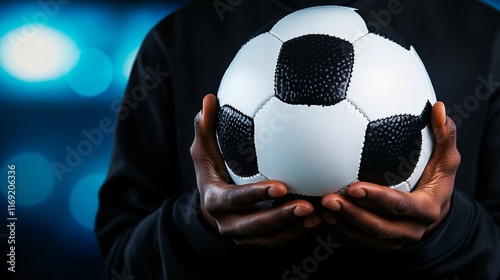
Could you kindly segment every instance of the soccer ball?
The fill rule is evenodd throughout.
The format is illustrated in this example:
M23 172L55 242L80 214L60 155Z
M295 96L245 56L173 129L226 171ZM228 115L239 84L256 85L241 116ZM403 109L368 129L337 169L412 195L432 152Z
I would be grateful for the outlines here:
M391 27L356 9L339 6L317 6L295 11L264 27L241 47L224 74L217 93L219 108L216 130L217 141L229 173L235 184L239 185L270 179L281 181L287 185L290 193L309 196L323 196L329 193L343 193L348 186L357 181L367 181L410 193L415 187L430 157L434 145L430 125L430 112L436 98L431 81L416 51Z

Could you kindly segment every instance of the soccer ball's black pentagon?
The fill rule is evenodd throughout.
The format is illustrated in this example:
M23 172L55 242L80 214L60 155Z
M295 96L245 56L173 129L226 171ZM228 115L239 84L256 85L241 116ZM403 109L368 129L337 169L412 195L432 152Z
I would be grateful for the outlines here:
M221 152L225 161L228 166L236 175L244 177L252 176L258 174L258 169L256 153L254 142L254 125L253 120L236 109L228 105L223 105L219 111L216 126L216 132Z
M275 95L282 101L289 104L314 105L328 106L336 104L345 99L354 60L354 53L352 44L342 39L326 35L304 35L285 42L280 51L278 58L275 75Z
M420 115L421 129L425 128L430 122L431 118L432 106L430 102L428 100L421 114Z
M408 179L413 172L420 156L422 141L422 137L420 116L404 115L398 115L370 122L367 128L358 177L360 181L372 182L380 185L391 186L398 184Z
M391 26L386 23L382 21L377 19L370 14L364 11L356 10L357 13L362 17L365 22L369 32L376 34L394 42L398 44L408 50L410 50L410 44L401 37Z

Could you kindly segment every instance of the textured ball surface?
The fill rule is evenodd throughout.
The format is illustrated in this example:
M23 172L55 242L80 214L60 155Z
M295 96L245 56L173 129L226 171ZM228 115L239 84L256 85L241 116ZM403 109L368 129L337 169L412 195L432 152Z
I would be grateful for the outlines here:
M216 129L217 140L229 173L236 184L243 184L270 179L283 181L292 193L311 196L321 196L342 191L355 181L367 181L408 192L415 187L431 154L433 146L432 133L429 125L431 108L436 101L434 90L425 68L414 48L391 28L359 10L338 6L317 6L294 12L266 26L243 45L225 72L218 91L219 111Z

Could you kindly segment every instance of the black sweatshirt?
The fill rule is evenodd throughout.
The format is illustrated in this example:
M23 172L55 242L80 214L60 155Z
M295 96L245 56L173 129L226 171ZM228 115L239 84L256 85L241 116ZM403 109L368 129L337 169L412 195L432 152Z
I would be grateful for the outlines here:
M113 278L112 270L127 272L122 277L134 276L138 279L358 279L376 278L383 279L500 279L500 14L477 1L423 0L343 1L209 0L190 2L157 24L146 37L135 62L117 119L114 150L108 176L99 194L100 201L95 228L102 255L107 261L107 278ZM389 23L415 48L427 68L439 100L445 103L448 114L458 126L458 148L462 157L449 213L440 226L422 240L394 252L378 253L355 245L319 230L313 230L298 240L280 248L257 252L242 248L223 238L207 225L200 213L193 163L189 151L194 135L193 118L201 108L203 95L216 92L224 71L246 39L268 22L300 8L321 3L349 5L366 11L382 22Z

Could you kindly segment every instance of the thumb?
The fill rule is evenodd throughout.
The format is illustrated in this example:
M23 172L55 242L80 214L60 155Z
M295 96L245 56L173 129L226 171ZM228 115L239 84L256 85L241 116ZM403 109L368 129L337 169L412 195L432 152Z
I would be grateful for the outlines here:
M207 94L203 99L202 110L195 116L195 138L192 143L190 151L195 167L197 173L198 185L201 186L211 182L220 181L229 182L229 175L225 167L224 161L220 153L215 134L216 134L215 130L218 112L218 102L216 97L212 94Z
M217 102L217 98L212 94L208 94L203 98L203 102L201 114L201 127L205 135L212 135L215 128L218 107Z
M455 172L460 162L460 155L456 147L456 139L457 135L456 130L456 126L452 119L447 116L445 106L443 102L439 101L434 104L432 109L431 122L432 129L435 137L435 145L433 153L429 161L429 164L435 167L439 166L449 171Z

